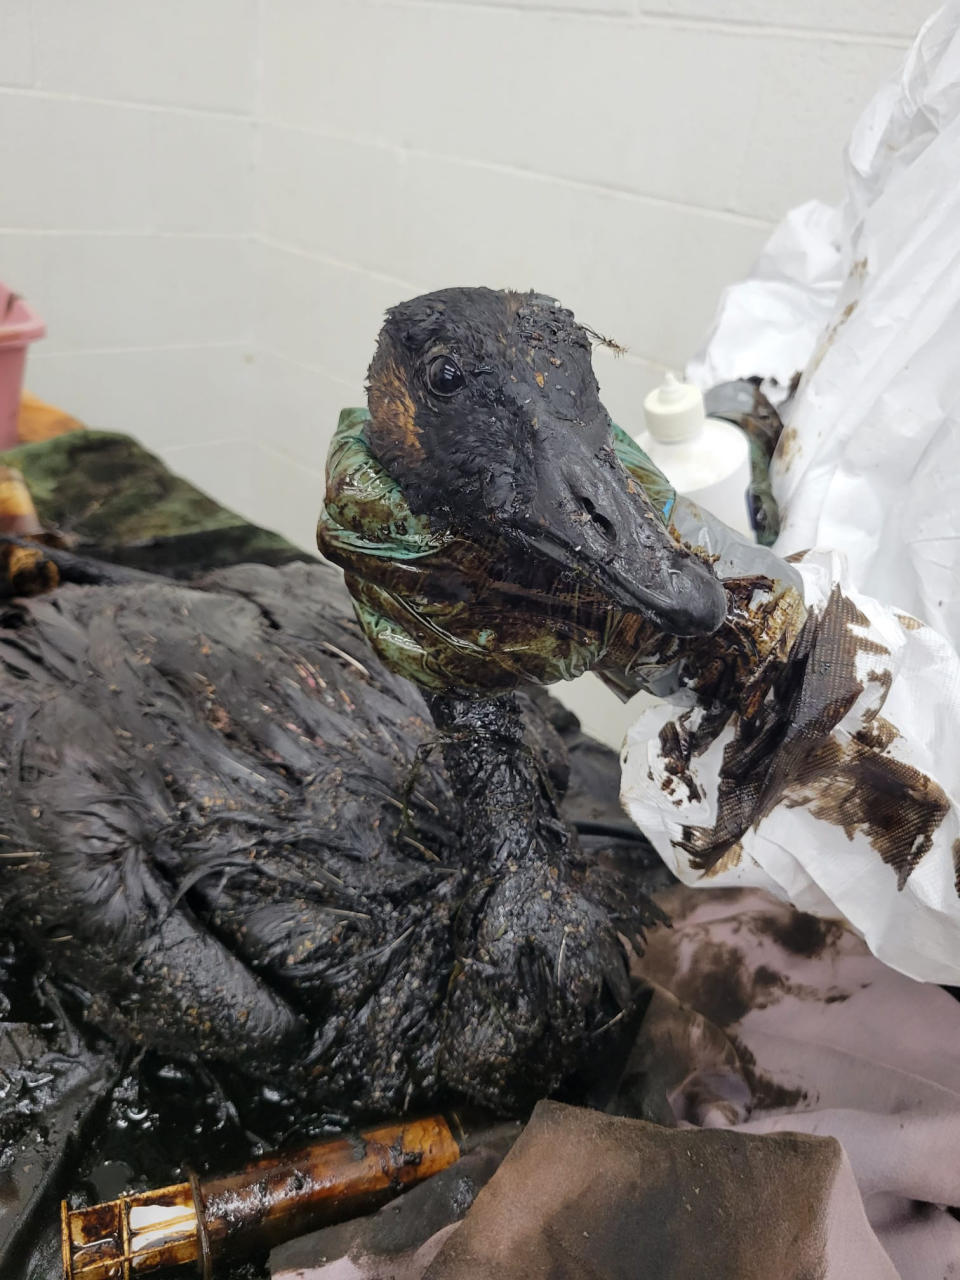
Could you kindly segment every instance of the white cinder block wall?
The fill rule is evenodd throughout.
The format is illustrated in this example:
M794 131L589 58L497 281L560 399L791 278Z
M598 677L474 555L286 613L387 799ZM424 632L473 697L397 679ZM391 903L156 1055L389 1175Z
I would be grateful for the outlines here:
M842 145L861 107L895 67L934 0L460 0L0 0L0 277L31 298L49 323L49 338L31 355L30 386L95 425L132 432L220 499L309 547L321 494L325 450L341 404L362 402L364 374L384 307L416 292L452 284L531 287L560 296L585 321L629 347L627 357L595 356L605 401L623 426L639 426L642 397L667 365L680 366L700 341L724 285L745 273L773 223L795 202L840 194Z
M931 0L488 0L0 0L0 277L31 298L49 323L49 337L31 354L30 385L93 424L132 432L217 496L310 546L327 442L340 404L360 401L364 373L383 307L416 291L458 282L533 287L558 295L584 319L629 347L627 358L596 355L607 405L626 426L638 423L642 396L666 365L681 365L703 335L721 288L746 270L772 223L794 202L839 194L841 145L860 107L896 64Z
M391 302L430 288L471 283L539 289L557 295L583 319L630 348L624 360L599 350L595 360L608 409L625 425L639 425L642 397L667 365L681 365L700 341L723 286L746 271L772 225L791 205L815 196L834 198L841 192L841 149L860 108L896 66L932 0L503 0L265 0L261 8L255 258L259 277L255 342L258 379L266 398L259 437L264 469L286 530L309 540L328 439L340 405L357 401L382 311Z
M249 503L250 457L248 441L253 321L251 239L253 211L257 10L255 0L0 0L0 278L31 299L48 324L48 337L30 351L29 387L95 425L132 432L230 503Z

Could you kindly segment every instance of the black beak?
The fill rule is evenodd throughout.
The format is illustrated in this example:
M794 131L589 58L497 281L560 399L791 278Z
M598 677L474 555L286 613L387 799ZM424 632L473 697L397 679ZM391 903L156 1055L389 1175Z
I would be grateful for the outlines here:
M540 430L537 494L523 516L509 520L535 552L590 580L616 607L645 616L666 634L684 637L713 634L720 626L726 613L726 592L709 565L677 544L638 482L632 481L608 447L594 455L578 431L563 427L553 432Z

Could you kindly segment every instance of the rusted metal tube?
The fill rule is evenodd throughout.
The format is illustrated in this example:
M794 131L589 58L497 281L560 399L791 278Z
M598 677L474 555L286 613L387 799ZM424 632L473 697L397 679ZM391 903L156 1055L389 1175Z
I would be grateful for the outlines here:
M164 1267L193 1264L208 1278L218 1260L277 1243L312 1229L371 1211L409 1186L447 1168L475 1143L478 1117L453 1112L386 1126L257 1160L238 1173L201 1182L197 1179L73 1211L64 1200L61 1209L64 1280L125 1280Z

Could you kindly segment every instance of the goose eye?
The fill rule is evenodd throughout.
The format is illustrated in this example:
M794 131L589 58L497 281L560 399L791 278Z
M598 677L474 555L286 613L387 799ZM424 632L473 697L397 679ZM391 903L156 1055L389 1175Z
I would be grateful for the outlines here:
M431 361L427 370L427 382L431 391L440 396L451 396L463 388L465 384L465 378L462 370L457 362L451 357L447 355L441 355Z

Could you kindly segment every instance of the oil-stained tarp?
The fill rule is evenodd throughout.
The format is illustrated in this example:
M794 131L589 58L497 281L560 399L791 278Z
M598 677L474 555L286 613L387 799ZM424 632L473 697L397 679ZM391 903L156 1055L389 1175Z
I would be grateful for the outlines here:
M624 797L631 813L686 882L701 885L761 884L811 911L846 914L881 958L915 977L954 984L960 981L960 663L955 645L960 641L960 385L956 352L960 329L960 263L956 250L957 205L956 160L960 134L960 6L952 1L927 22L898 75L876 95L854 130L848 153L846 201L835 213L807 205L793 212L771 239L751 278L728 292L709 343L693 372L709 380L751 373L784 381L807 362L772 463L772 481L784 524L775 550L796 557L810 619L789 664L766 688L773 719L744 706L707 733L676 708L655 708L633 726L624 773Z

